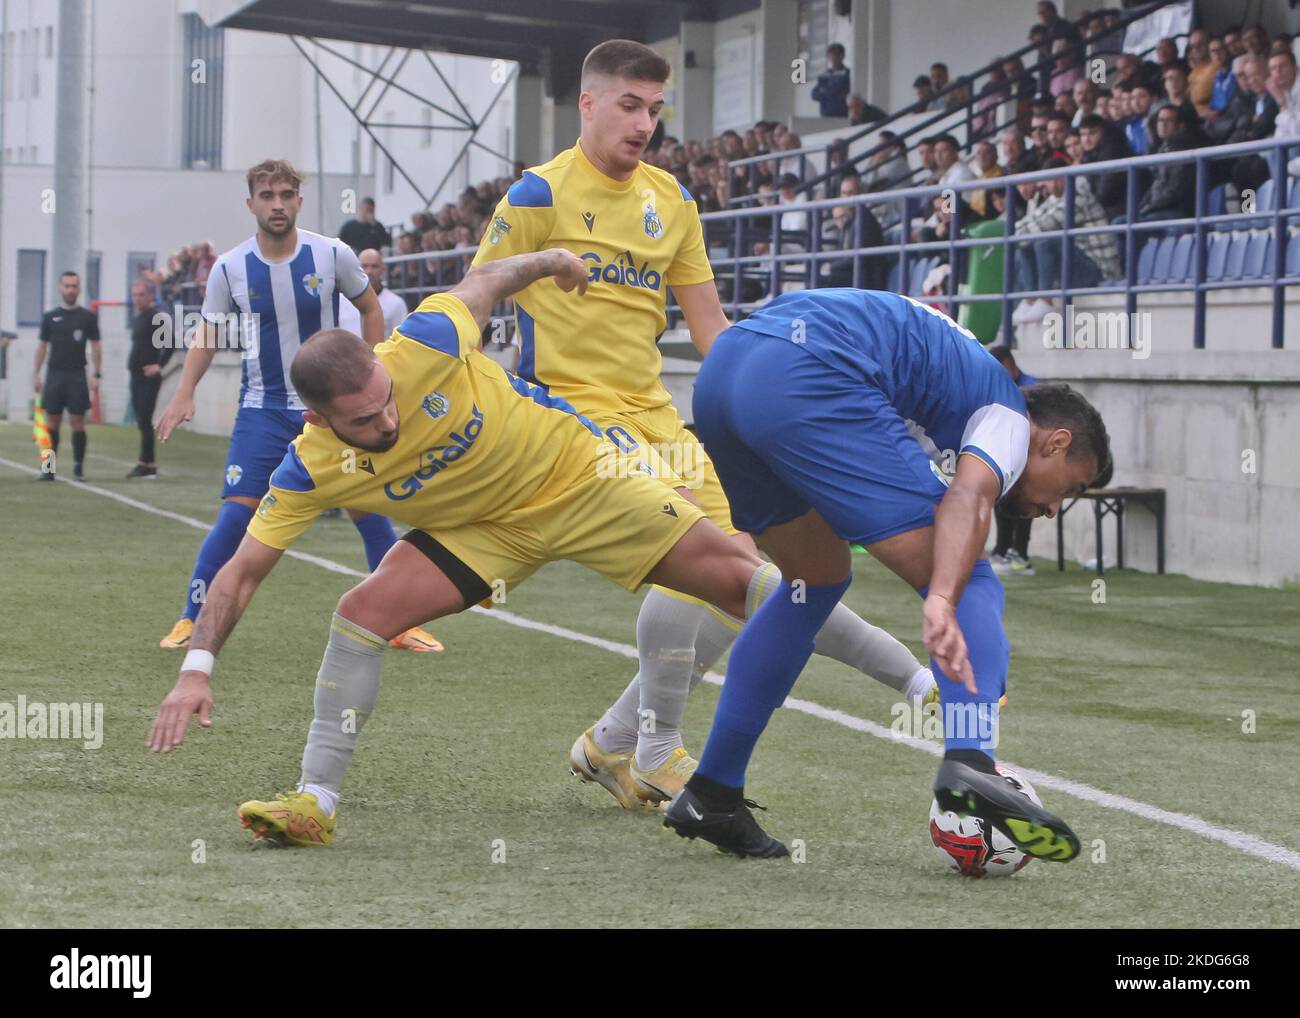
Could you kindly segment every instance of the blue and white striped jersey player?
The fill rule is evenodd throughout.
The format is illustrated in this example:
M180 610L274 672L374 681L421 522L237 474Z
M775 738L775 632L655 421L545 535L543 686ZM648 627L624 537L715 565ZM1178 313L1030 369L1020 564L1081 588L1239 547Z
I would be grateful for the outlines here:
M1109 439L1101 417L1081 395L1063 384L1042 384L1022 390L971 334L934 309L895 294L851 289L823 289L782 295L720 335L701 367L694 393L695 426L726 491L735 525L755 536L786 578L742 632L733 649L712 729L695 773L665 813L665 825L741 856L784 856L785 846L762 830L744 804L743 778L756 741L809 658L814 636L851 582L850 543L861 544L923 597L923 635L943 701L945 753L934 787L941 808L983 817L1030 855L1065 862L1079 854L1079 839L1062 820L1034 804L997 774L993 757L999 701L1005 689L1010 647L1002 623L1005 595L984 553L994 503L1024 517L1055 516L1063 499L1081 492L1110 473ZM950 465L951 479L931 455Z
M194 390L221 347L242 350L240 402L231 436L217 520L199 549L181 617L159 644L164 648L188 647L209 583L234 553L290 442L303 431L305 406L289 381L289 366L298 347L316 332L336 326L341 295L349 298L361 313L363 338L372 346L386 338L381 306L353 251L339 240L297 229L296 219L302 203L302 175L287 161L267 160L249 169L247 206L257 220L257 234L220 256L210 272L203 304L204 336L188 350L178 390L157 423L160 439L165 442L177 426L195 415ZM373 571L396 540L392 525L384 516L350 511L364 544L369 567ZM441 644L417 627L392 640L393 646L420 651L442 650Z

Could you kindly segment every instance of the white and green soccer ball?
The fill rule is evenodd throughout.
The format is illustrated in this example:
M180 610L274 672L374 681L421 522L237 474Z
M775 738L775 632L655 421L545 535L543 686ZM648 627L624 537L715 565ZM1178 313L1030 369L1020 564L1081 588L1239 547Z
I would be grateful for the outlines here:
M932 801L929 822L929 833L935 849L948 867L964 876L977 878L1011 876L1030 862L1032 857L1022 852L1000 831L979 817L958 815L941 809L937 801ZM1032 785L1016 772L1002 764L996 764L997 771L1016 790L1038 805L1043 805Z

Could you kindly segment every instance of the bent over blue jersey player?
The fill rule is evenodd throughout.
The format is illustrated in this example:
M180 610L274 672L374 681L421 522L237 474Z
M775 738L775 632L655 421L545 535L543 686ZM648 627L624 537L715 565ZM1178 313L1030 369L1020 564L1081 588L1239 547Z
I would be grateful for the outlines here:
M984 817L1029 855L1065 862L1079 854L1079 840L1063 821L1034 804L997 774L992 753L999 700L1005 688L1010 648L1002 623L1004 592L984 553L994 503L1023 517L1054 516L1062 502L1110 473L1109 439L1099 414L1081 395L1063 384L1020 388L971 334L932 308L891 293L843 288L785 294L721 334L701 367L694 393L695 427L718 471L737 526L754 535L782 572L784 588L768 599L735 643L713 725L696 773L665 813L665 825L741 856L784 856L787 848L758 827L742 796L746 766L770 715L784 700L811 654L814 636L851 582L850 543L861 544L923 597L923 636L942 695L946 749L934 788L941 808ZM956 465L951 481L932 456Z

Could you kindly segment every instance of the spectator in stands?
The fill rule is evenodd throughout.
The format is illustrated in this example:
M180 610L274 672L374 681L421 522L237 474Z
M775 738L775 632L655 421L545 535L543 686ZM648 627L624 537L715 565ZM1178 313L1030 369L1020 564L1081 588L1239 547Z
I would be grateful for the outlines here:
M948 66L942 62L935 62L930 69L930 79L936 95L929 108L933 112L946 111L951 111L964 106L969 97L967 89L963 86L958 86L946 95L940 95L950 84L949 71Z
M1274 138L1300 138L1300 82L1297 78L1297 64L1296 59L1289 47L1270 56L1268 63L1269 75L1267 81L1267 88L1278 107L1275 123ZM1285 151L1282 158L1288 163L1288 173L1293 176L1300 176L1300 157L1296 156L1297 148L1290 148ZM1280 194L1286 192L1283 183L1279 181Z
M914 109L918 113L930 111L936 101L940 102L941 109L943 100L936 100L931 78L926 75L919 75L914 79L913 86L917 99Z
M1101 95L1101 91L1098 85L1089 79L1085 78L1077 82L1073 89L1072 96L1075 107L1070 127L1078 128L1084 118L1097 112L1097 105Z
M1241 26L1235 24L1227 27L1223 35L1223 41L1228 51L1230 60L1234 60L1239 57L1245 55L1247 51L1241 37Z
M1133 153L1122 131L1115 125L1098 115L1094 114L1085 118L1080 126L1080 138L1083 151L1081 163L1094 163L1129 158ZM1090 187L1105 213L1108 221L1113 221L1126 211L1126 175L1122 170L1109 173L1102 173L1087 177Z
M1212 122L1227 111L1238 88L1238 77L1234 70L1227 46L1223 39L1212 39L1208 47L1212 67L1214 72L1208 109L1201 114L1203 118Z
M1279 33L1273 40L1269 47L1269 55L1271 56L1283 53L1293 52L1292 47L1293 37L1286 33Z
M1180 109L1184 117L1193 116L1199 120L1199 114L1195 105L1191 100L1189 83L1186 65L1181 61L1176 61L1165 67L1163 74L1163 80L1167 103ZM1164 107L1157 102L1157 112Z
M1067 40L1058 38L1052 45L1052 53L1054 61L1054 67L1050 81L1050 94L1055 97L1072 90L1076 82L1083 78L1083 72L1078 63L1078 49Z
M1122 53L1116 59L1114 77L1112 85L1113 89L1117 91L1127 88L1139 80L1150 80L1149 76L1144 73L1141 63L1136 55L1128 53Z
M859 247L878 247L884 245L884 234L880 223L868 206L837 205L823 227L823 250L849 250ZM889 257L880 256L859 256L856 260L860 267L858 286L865 289L882 290L886 287ZM844 287L856 285L853 278L855 258L851 256L824 263L820 274L821 285L827 287ZM864 193L862 183L857 176L845 176L840 185L840 197L850 197ZM860 217L860 225L855 225L855 217ZM860 244L855 242L855 237L860 235Z
M1037 15L1049 42L1064 41L1077 44L1080 40L1080 34L1076 25L1071 22L1061 18L1055 4L1049 0L1043 0L1037 4Z
M1052 159L1062 159L1069 163L1069 157L1066 151L1066 144L1070 129L1070 118L1063 113L1054 113L1047 117L1044 146L1039 165L1044 165Z
M1053 104L1054 112L1061 113L1065 115L1072 122L1077 111L1077 106L1075 102L1072 90L1057 95Z
M779 179L779 200L784 207L806 203L808 199L806 193L800 191L800 178L792 173L785 173ZM800 233L806 236L808 218L806 210L791 210L781 213L780 228L783 233Z
M1208 126L1207 130L1215 144L1228 144L1259 140L1272 136L1278 106L1268 93L1264 83L1267 71L1265 62L1260 58L1247 54L1235 59L1234 68L1237 87L1227 108Z
M1071 240L1071 287L1086 288L1095 286L1103 279L1117 279L1121 274L1117 241L1114 234L1087 234ZM1030 205L1016 224L1016 237L1062 230L1065 226L1065 179L1062 175L1039 183L1021 184L1019 189ZM1062 281L1061 242L1058 237L1018 245L1015 253L1016 289L1025 291L1057 289ZM1083 228L1109 225L1105 213L1093 195L1086 180L1076 178L1073 207L1073 226ZM1040 321L1050 312L1060 310L1054 298L1022 300L1011 318L1017 324ZM1045 168L1062 168L1069 164L1053 158Z
M1037 91L1037 87L1034 75L1027 71L1020 57L1010 57L1003 61L1003 69L1012 97L1016 103L1015 125L1023 130L1028 124L1029 110Z
M1038 168L1038 164L1032 152L1026 149L1023 135L1014 127L1006 127L999 135L1002 151L1002 159L1001 164L1009 174L1023 173Z
M894 131L880 131L879 144L885 146L868 158L865 163L866 173L862 181L866 191L878 191L906 185L913 172L907 158L905 143L900 140Z
M1140 221L1149 221L1186 218L1194 213L1196 165L1190 162L1162 164L1153 168L1151 183L1140 199L1138 213ZM1160 109L1156 116L1156 129L1160 144L1157 152L1163 153L1189 150L1197 146L1194 130L1199 132L1199 122L1192 107L1168 105Z
M845 117L849 115L847 100L850 90L850 69L844 65L845 47L839 43L832 43L826 51L827 68L818 77L812 93L812 98L819 103L819 112L822 117Z
M1029 140L1031 144L1031 154L1036 164L1041 164L1047 151L1047 136L1046 138L1048 113L1040 113L1035 111L1031 118L1029 132Z
M990 68L988 81L982 86L975 105L972 126L972 137L980 138L993 133L996 127L997 109L1010 98L1010 87L1001 62L995 62Z
M1154 51L1155 61L1162 72L1175 62L1180 60L1176 43L1174 39L1169 37L1164 37L1158 40Z
M1126 138L1135 155L1145 155L1153 151L1155 146L1149 120L1156 95L1151 86L1145 82L1139 81L1130 86L1128 92L1128 105L1129 115L1124 126Z
M935 146L935 140L932 136L921 139L916 146L916 151L924 173L923 177L917 184L926 185L937 183L939 178L939 174L934 152Z
M1212 58L1208 33L1201 29L1197 29L1190 34L1186 52L1186 61L1189 66L1188 79L1190 100L1196 108L1199 116L1203 118L1210 114L1210 102L1213 97L1217 68Z
M934 138L934 156L939 184L946 187L958 183L975 179L975 174L960 158L960 150L956 140L952 135L944 134Z
M1048 95L1050 91L1053 62L1051 51L1051 42L1048 38L1046 30L1041 24L1035 24L1029 31L1028 40L1035 48L1033 58L1034 62L1032 72L1036 80L1035 94Z
M382 249L389 247L391 243L389 232L383 225L376 221L374 199L366 196L361 203L358 216L345 222L339 232L339 238L356 253L369 248Z
M868 103L857 93L850 95L847 103L848 113L851 125L855 126L867 124L886 119L888 115L883 109Z
M978 142L975 148L975 168L980 179L993 179L1003 176L1007 171L998 164L998 151L990 141ZM980 219L992 218L993 210L988 191L968 192L967 197L973 214Z
M1078 131L1071 129L1067 135L1065 145L1065 150L1069 160L1072 165L1077 165L1081 163L1083 155L1082 143Z
M1242 37L1242 43L1247 53L1256 56L1267 57L1267 38L1262 26L1254 25L1244 31Z

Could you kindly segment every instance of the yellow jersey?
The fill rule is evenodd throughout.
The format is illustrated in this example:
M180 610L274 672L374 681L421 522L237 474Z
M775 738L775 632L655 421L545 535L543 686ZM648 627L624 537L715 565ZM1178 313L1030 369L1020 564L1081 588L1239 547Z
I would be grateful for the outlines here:
M525 171L500 202L474 260L475 265L506 256L562 246L584 260L590 269L587 294L564 293L548 279L538 280L515 295L517 336L520 344L519 374L583 410L644 410L666 405L671 400L660 379L662 363L656 341L666 325L666 288L712 281L696 202L670 173L642 162L627 181L616 181L595 168L577 144L543 165Z
M399 416L399 439L390 450L378 454L353 448L330 429L307 424L271 477L269 488L247 530L255 539L273 548L286 549L324 509L340 507L375 512L422 530L435 532L501 518L520 507L547 501L573 485L569 463L585 468L600 448L599 430L564 402L517 378L479 351L480 329L464 304L449 293L429 296L374 352L391 377Z

